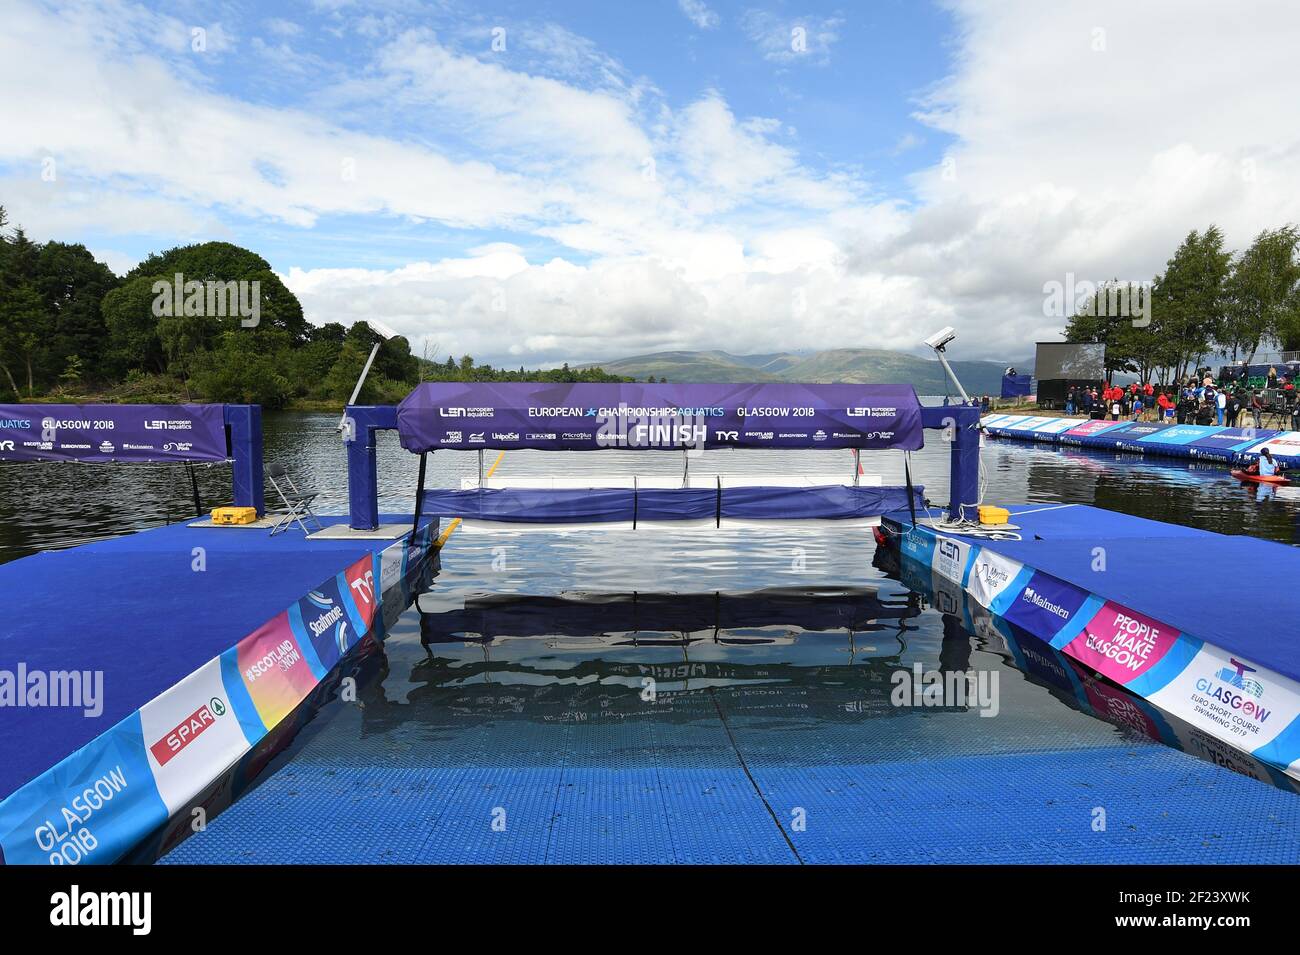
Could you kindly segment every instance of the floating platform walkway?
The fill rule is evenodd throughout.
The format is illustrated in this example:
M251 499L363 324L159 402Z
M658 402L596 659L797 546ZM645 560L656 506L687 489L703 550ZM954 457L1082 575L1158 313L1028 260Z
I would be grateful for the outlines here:
M5 759L0 762L0 862L65 864L113 862L191 802L286 719L350 649L367 636L380 634L410 602L412 583L429 570L437 521L426 521L414 535L409 517L364 535L347 533L345 518L322 518L326 530L307 536L296 526L273 537L265 526L212 527L210 520L178 524L64 551L46 552L0 566L0 590L10 595L8 620L0 636L0 697L4 697Z
M1228 464L1243 464L1256 461L1265 447L1275 457L1292 467L1300 467L1300 431L1213 426L1020 415L993 414L982 417L980 424L984 432L1000 438L1187 459L1211 460Z
M1252 538L1222 535L1133 517L1083 505L1011 505L1010 527L988 529L920 520L913 526L910 514L887 515L881 522L885 543L907 561L931 571L935 591L960 589L988 614L992 625L976 631L1026 634L1044 642L1105 678L1277 772L1300 780L1300 640L1293 622L1300 618L1300 549Z

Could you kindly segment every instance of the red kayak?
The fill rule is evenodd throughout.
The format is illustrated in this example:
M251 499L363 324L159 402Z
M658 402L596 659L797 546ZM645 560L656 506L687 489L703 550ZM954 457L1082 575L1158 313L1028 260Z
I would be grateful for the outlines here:
M1242 470L1232 470L1231 475L1235 478L1244 481L1265 484L1274 484L1281 485L1290 483L1289 479L1283 476L1278 475L1270 476L1263 476L1246 472Z

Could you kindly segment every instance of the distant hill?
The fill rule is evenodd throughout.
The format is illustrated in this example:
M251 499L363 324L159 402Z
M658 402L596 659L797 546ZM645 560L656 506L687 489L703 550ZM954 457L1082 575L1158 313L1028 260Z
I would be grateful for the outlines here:
M845 383L912 384L918 394L956 393L938 361L894 351L875 349L829 349L806 354L780 353L753 355L735 355L722 351L668 351L595 363L609 373L643 380L650 376L674 382L757 382L796 381L820 383L841 382ZM985 361L953 361L949 363L970 394L999 394L1002 374L1008 363ZM1032 361L1010 362L1018 367L1032 368Z

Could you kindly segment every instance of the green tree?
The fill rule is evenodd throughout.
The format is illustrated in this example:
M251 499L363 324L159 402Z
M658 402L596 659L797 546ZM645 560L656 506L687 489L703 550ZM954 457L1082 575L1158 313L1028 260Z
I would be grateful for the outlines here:
M285 407L293 392L293 386L282 372L284 356L290 348L289 335L281 330L270 330L255 336L243 330L221 333L215 348L196 353L193 359L192 380L196 389L205 397L215 402L260 404L269 410Z
M1223 236L1217 226L1212 225L1202 233L1191 231L1168 262L1164 273L1156 278L1152 301L1153 324L1157 321L1163 347L1162 361L1174 369L1175 375L1180 378L1201 361L1222 336L1225 307L1225 284L1231 268L1231 252L1223 248Z
M33 284L25 282L4 292L0 305L0 367L16 397L22 398L14 373L25 374L27 394L30 398L34 393L35 367L41 356L41 335L48 327L48 316L44 309L40 295Z
M1297 246L1300 242L1300 230L1290 225L1278 229L1262 231L1234 263L1232 271L1225 285L1226 314L1219 340L1220 347L1235 360L1242 359L1249 363L1265 340L1283 341L1290 333L1294 342L1300 294L1300 265L1296 259Z
M101 304L101 311L109 336L105 357L105 366L111 376L120 380L131 370L164 371L166 363L163 346L158 333L158 318L154 313L155 293L153 289L154 279L148 276L138 276L124 281L105 295Z
M108 267L99 261L82 245L51 241L41 246L36 264L36 284L50 323L40 376L44 384L61 377L70 357L76 356L83 371L95 377L99 377L107 332L101 309L103 297L117 285L118 279Z
M287 332L293 345L304 343L309 339L310 327L304 317L301 304L274 273L265 259L251 251L226 242L211 242L177 247L150 256L123 276L126 281L144 277L174 283L178 274L183 282L257 282L260 287L260 328L278 329ZM240 315L223 317L211 316L209 342L224 332L240 326Z

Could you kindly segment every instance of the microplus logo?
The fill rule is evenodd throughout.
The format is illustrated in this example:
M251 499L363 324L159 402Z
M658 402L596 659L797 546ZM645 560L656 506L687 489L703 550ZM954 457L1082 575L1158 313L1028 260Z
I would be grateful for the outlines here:
M1036 606L1065 620L1069 619L1070 613L1067 609L1048 600L1031 587L1026 588L1021 598Z
M58 892L51 895L50 925L55 926L129 926L135 936L148 935L151 931L152 894L147 891L125 892L83 891L74 883L67 892Z
M176 273L173 281L161 280L154 282L151 288L155 296L152 306L154 317L204 317L211 318L240 317L242 327L255 328L260 322L261 300L261 281L186 281L182 273Z

